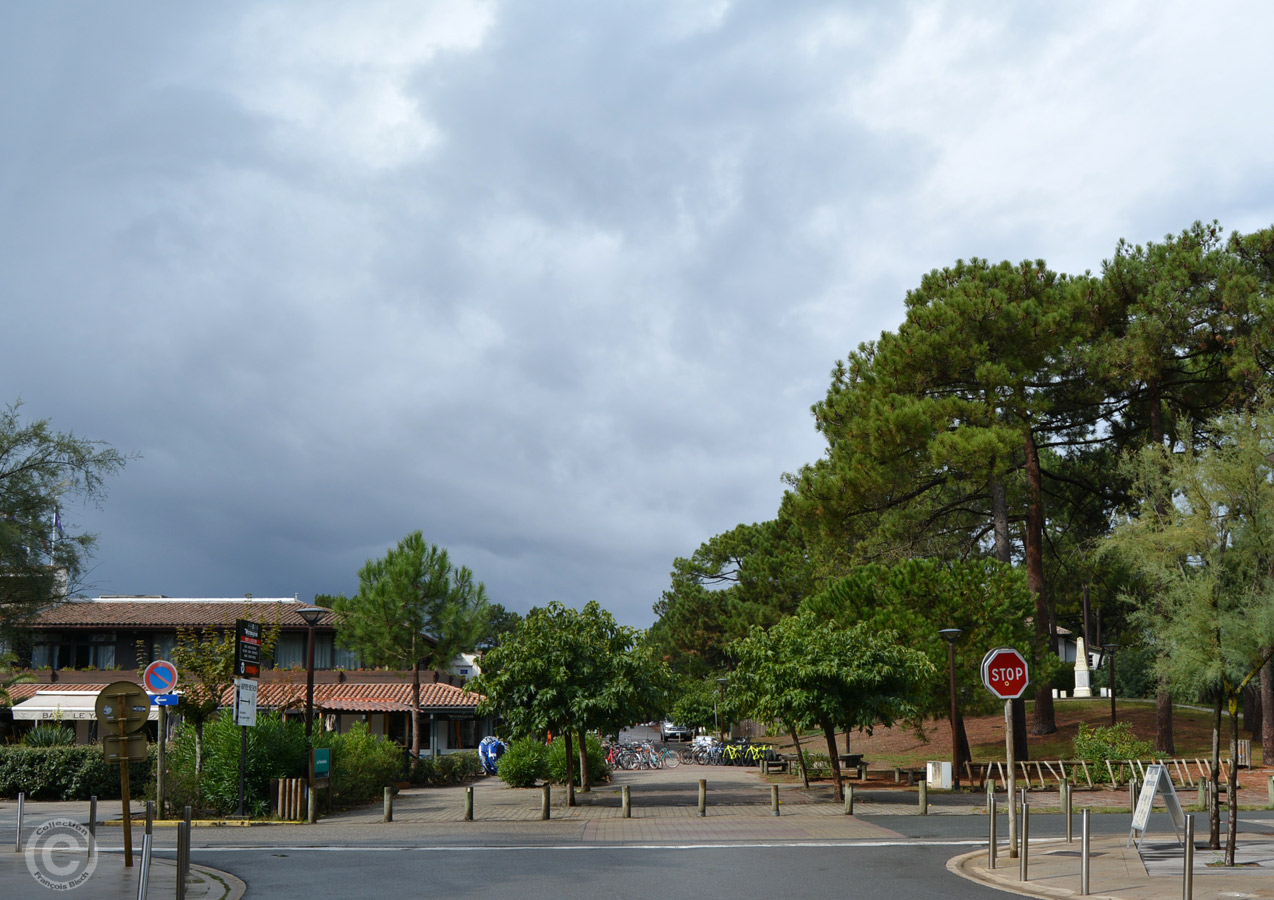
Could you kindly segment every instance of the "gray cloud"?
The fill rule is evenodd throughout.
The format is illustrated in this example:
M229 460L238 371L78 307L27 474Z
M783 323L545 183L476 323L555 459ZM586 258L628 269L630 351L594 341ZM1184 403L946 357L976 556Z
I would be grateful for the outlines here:
M33 414L139 454L103 508L68 512L102 537L94 579L100 591L181 595L298 595L353 590L357 566L417 527L473 569L508 607L598 599L628 623L646 625L673 559L734 524L772 517L781 494L779 476L820 454L808 413L836 357L901 321L903 295L927 269L971 255L1013 259L1043 256L1065 271L1095 268L1120 237L1152 240L1202 217L1244 230L1271 223L1270 120L1257 114L1274 65L1259 42L1273 15L1240 5L1083 4L1005 14L999 4L668 3L618 8L578 3L385 3L287 3L148 8L43 4L0 9L0 106L7 137L0 145L0 259L8 317L0 344L0 380Z

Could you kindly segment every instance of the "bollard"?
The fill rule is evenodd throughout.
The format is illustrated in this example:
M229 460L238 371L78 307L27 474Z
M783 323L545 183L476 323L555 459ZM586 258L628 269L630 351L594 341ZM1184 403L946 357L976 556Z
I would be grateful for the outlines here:
M623 818L631 818L631 797L630 788L627 784L621 787L621 805Z
M1073 842L1073 786L1067 782L1064 799L1064 807L1066 839L1067 844Z
M854 816L854 784L849 784L846 789L844 811L846 815Z
M24 804L25 792L18 792L17 801L15 840L14 852L21 852L22 848L21 836L23 825Z
M997 862L997 823L996 818L997 814L995 798L993 791L988 791L989 838L988 843L988 868L994 870Z
M780 815L779 793L779 788L777 784L771 786L771 803L772 813L775 817Z
M1088 896L1090 889L1090 840L1091 836L1090 827L1090 809L1084 809L1081 814L1081 878L1080 895Z
M698 817L706 817L706 808L707 786L706 779L700 779L698 789Z
M185 900L186 893L185 886L185 874L187 861L189 825L183 820L177 824L177 855L176 878L176 900Z
M95 842L95 835L97 815L97 795L90 796L90 806L88 827L89 831L89 845L88 852L91 857L93 850L93 845Z
M317 820L317 799L318 793L317 789L307 789L307 820L308 824L316 824Z
M550 820L550 814L551 790L549 783L544 783L542 791L541 816L541 820Z
M1183 875L1183 900L1192 900L1194 857L1194 816L1186 816L1185 827L1185 845Z
M1269 804L1271 809L1274 809L1274 776L1270 776L1268 780L1268 790Z
M383 804L383 823L389 823L393 821L393 788L389 786L384 787Z
M1130 813L1135 812L1138 800L1139 790L1137 779L1134 776L1129 783Z
M1064 809L1066 806L1066 795L1068 786L1068 782L1064 776L1059 781L1058 786L1059 798L1059 807Z
M465 795L464 816L464 821L473 821L474 817L474 795L472 786L467 786Z
M192 835L192 806L186 805L183 811L183 821L185 826L184 839L184 865L180 868L179 876L182 880L183 886L183 898L184 896L184 880L189 875L191 863L190 856L190 847Z
M137 900L146 900L151 860L154 812L155 807L153 802L146 801L146 817L138 882Z
M922 780L919 785L918 798L919 796L919 815L928 815L927 786L927 780Z
M1024 882L1028 880L1029 832L1029 806L1025 792L1023 790L1022 803L1022 808L1020 860L1020 881Z

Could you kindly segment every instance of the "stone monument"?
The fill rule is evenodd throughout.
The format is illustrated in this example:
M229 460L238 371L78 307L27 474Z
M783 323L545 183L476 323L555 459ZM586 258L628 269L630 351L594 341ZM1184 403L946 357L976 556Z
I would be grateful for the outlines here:
M1076 643L1076 658L1074 669L1075 690L1073 696L1077 698L1091 698L1093 695L1091 687L1091 672L1084 638L1079 636Z

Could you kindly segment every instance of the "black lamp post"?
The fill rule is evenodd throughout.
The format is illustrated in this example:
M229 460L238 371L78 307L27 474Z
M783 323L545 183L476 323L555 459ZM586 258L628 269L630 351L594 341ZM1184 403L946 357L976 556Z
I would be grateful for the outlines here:
M957 728L956 673L955 662L955 642L962 633L962 629L954 628L946 628L939 631L940 635L947 640L949 651L950 713L952 736L952 788L957 790L960 786L959 768L959 746Z
M1108 664L1109 666L1109 690L1111 706L1110 723L1112 727L1116 724L1116 708L1115 675L1114 669L1115 663L1115 653L1120 648L1120 644L1116 643L1103 643L1102 648L1104 654L1108 654L1109 658Z
M312 738L313 722L314 672L314 657L315 627L320 619L327 611L320 607L304 607L297 611L307 624L307 680L305 726L307 761L307 791L312 793L314 789L314 755Z

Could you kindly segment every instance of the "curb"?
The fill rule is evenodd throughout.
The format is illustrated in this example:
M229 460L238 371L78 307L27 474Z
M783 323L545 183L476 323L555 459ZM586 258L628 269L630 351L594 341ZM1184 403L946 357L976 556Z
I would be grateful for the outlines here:
M951 872L967 880L999 890L1021 896L1041 898L1045 900L1061 900L1074 897L1083 896L1097 900L1122 900L1115 895L1092 893L1082 896L1078 890L1037 887L1029 889L1017 880L990 874L989 870L974 868L974 861L985 857L988 851L984 848L956 856L947 861L946 868Z

